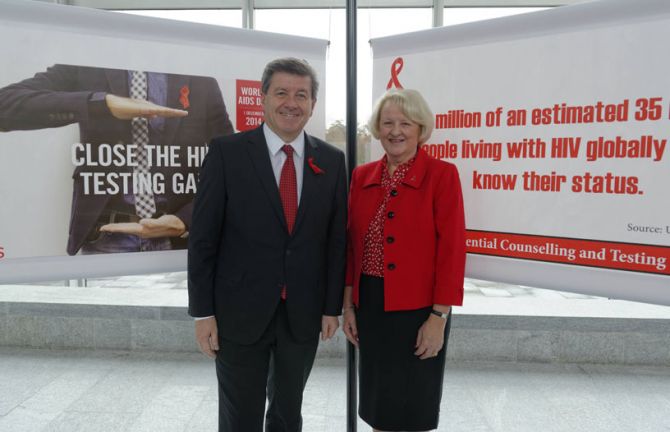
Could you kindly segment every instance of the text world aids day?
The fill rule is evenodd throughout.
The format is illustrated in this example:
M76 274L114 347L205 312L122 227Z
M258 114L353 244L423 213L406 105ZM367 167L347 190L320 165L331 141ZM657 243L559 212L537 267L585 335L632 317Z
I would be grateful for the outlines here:
M246 131L257 127L261 125L263 121L262 92L260 81L252 80L238 80L236 82L236 129L239 131Z

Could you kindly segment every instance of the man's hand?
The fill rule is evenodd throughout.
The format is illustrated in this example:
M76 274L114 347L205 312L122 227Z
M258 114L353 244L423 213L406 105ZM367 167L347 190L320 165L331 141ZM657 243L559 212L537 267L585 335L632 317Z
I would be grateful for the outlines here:
M112 115L116 118L122 120L130 120L136 117L154 118L155 117L184 117L188 115L188 111L165 107L153 103L146 100L134 99L119 96L111 94L106 94L105 99L106 103Z
M217 323L214 317L209 318L201 319L195 321L195 334L198 345L201 352L211 358L216 358L216 353L219 349Z
M436 316L431 313L429 317L420 328L417 335L416 346L415 344L416 350L414 354L423 360L428 358L437 356L438 352L442 349L444 341L444 331L446 323L446 320Z
M348 340L354 345L358 347L359 340L358 337L357 324L355 312L353 307L346 307L343 312L343 331Z
M339 322L338 317L332 316L322 315L322 321L321 340L324 341L330 339L335 333L335 332L339 326Z
M156 219L152 218L146 219L142 219L137 223L116 223L103 225L99 230L103 232L118 233L135 235L141 238L178 237L184 234L186 227L182 220L174 215L164 215Z

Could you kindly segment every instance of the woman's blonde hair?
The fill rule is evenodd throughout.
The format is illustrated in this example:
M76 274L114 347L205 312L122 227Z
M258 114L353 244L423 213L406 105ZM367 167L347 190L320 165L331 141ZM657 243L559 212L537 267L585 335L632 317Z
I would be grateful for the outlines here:
M390 89L376 102L375 107L368 123L368 127L375 139L379 139L379 123L382 110L387 103L392 103L398 106L406 117L420 126L419 145L425 143L432 134L433 126L433 113L425 100L418 91L410 89Z

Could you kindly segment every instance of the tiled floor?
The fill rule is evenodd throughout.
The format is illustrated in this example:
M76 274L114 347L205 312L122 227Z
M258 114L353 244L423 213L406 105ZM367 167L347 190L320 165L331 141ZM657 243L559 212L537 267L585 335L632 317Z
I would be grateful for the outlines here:
M202 356L193 354L170 354L32 350L0 348L0 432L79 432L216 431L217 401L213 364ZM439 431L467 432L670 432L670 368L554 364L492 363L448 363L445 380ZM307 387L303 408L305 432L346 432L345 368L343 360L319 359ZM369 428L359 421L358 430L368 432Z

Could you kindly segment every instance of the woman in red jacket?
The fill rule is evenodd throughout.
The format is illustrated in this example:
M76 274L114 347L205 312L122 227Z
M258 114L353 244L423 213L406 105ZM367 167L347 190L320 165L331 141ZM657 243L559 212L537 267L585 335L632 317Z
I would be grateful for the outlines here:
M385 154L381 160L357 167L352 176L349 207L347 284L344 297L343 329L348 339L360 349L360 376L359 415L376 431L425 431L437 428L452 305L462 305L465 258L465 230L463 204L458 172L454 165L433 158L420 148L432 133L433 115L424 99L416 90L389 90L378 102L369 123L373 136L381 141Z

